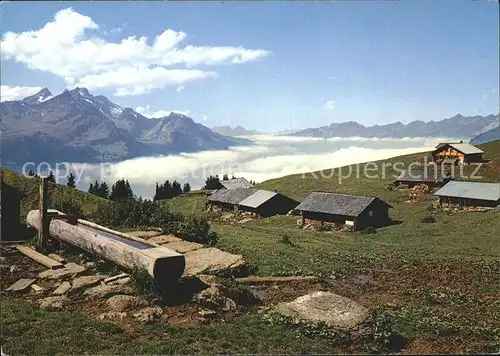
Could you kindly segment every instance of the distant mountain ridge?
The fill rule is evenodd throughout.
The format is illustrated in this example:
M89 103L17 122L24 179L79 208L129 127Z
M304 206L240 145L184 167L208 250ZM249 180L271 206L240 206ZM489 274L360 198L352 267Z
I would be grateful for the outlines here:
M473 138L470 142L471 144L476 145L491 142L496 140L500 140L500 125L479 135Z
M239 125L233 128L230 126L223 126L213 127L212 130L213 131L220 134L224 136L228 136L232 137L239 136L256 135L261 134L261 132L254 130L248 130L243 127Z
M465 117L459 114L450 118L439 121L414 121L407 124L406 125L400 122L384 125L376 125L368 127L352 121L340 123L332 123L331 125L307 129L296 132L290 135L298 136L326 138L335 137L395 138L414 137L450 137L468 139L485 132L497 126L499 121L499 115Z
M26 162L53 162L60 161L93 163L107 161L117 161L135 157L219 149L226 149L231 146L248 144L250 141L222 136L195 122L189 117L174 113L160 119L149 119L129 108L123 108L103 96L93 96L86 88L76 88L72 90L66 90L55 96L45 87L38 93L18 101L8 101L0 103L0 111L2 119L2 166L18 169Z

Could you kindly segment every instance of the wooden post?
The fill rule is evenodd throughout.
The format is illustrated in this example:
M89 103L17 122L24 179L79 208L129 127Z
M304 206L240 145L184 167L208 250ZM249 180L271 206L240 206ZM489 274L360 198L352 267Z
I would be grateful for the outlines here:
M37 243L37 250L40 252L46 252L47 247L48 233L48 218L47 214L48 204L48 181L46 177L40 177L39 198L39 223L40 229L38 230Z

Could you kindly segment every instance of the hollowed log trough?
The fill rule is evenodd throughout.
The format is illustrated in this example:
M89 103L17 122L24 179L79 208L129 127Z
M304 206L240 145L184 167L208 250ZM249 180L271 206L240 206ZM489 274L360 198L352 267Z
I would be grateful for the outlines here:
M101 258L112 262L129 271L136 269L144 270L161 285L167 285L176 281L182 276L185 268L185 259L183 255L166 248L126 234L103 227L93 223L66 215L56 210L48 209L49 227L48 231L51 237L63 242L77 247ZM33 227L39 230L39 210L31 210L27 216L27 223Z

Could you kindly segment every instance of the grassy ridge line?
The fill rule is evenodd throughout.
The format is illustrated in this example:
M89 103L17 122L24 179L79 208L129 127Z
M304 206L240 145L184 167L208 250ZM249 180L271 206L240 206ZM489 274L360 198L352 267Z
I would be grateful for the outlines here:
M27 178L21 173L12 171L5 168L1 168L1 178L4 183L20 192L22 196L21 203L21 217L25 218L28 212L33 209L38 209L39 197L39 180L35 178ZM83 212L86 216L92 213L97 209L98 203L106 200L83 191L76 189L70 188L64 185L49 182L49 208L55 207L63 201L70 200L81 206Z

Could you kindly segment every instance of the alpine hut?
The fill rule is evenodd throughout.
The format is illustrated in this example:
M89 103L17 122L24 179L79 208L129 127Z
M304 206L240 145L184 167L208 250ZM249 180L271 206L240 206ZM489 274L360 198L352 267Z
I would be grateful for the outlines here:
M345 225L352 226L355 231L364 229L370 226L376 227L383 226L389 223L389 208L393 208L388 203L376 197L359 196L340 194L328 192L313 192L302 202L294 209L302 212L302 224L317 224L334 226L339 225L343 226Z
M499 206L500 202L500 183L491 183L462 181L451 181L437 191L434 195L439 197L439 201L442 206L476 207L480 207L495 208Z
M461 143L441 143L437 145L435 149L432 153L433 160L436 162L448 164L455 164L462 163L460 164L480 163L484 162L483 156L484 152L480 149L468 143L459 142Z

